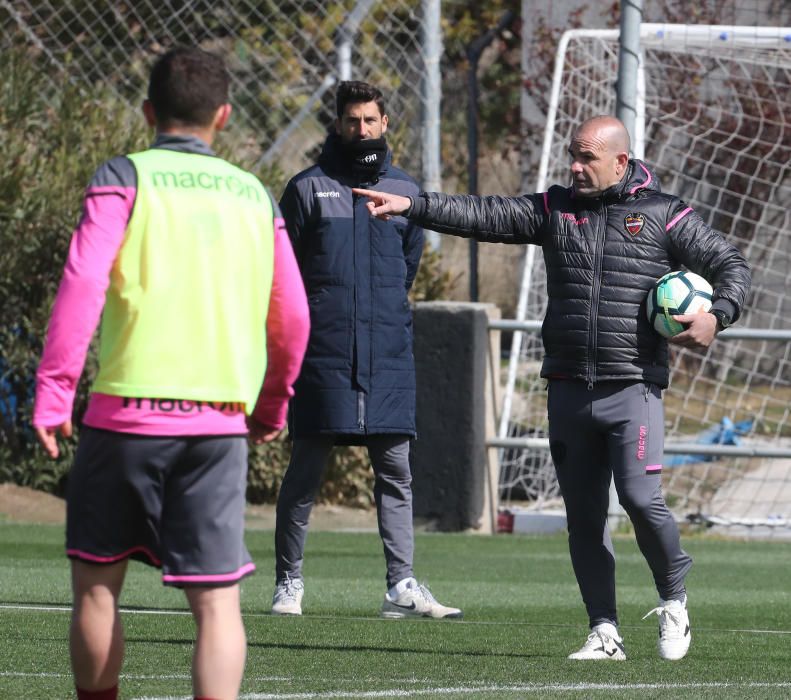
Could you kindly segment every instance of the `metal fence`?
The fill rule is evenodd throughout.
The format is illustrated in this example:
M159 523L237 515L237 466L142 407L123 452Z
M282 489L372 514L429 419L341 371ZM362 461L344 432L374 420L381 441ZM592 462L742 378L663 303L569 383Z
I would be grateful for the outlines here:
M275 185L312 162L334 118L333 87L340 79L364 79L379 85L386 94L391 121L388 137L400 164L430 189L439 188L439 61L441 49L440 0L346 0L330 3L314 0L173 0L126 2L103 0L0 0L0 51L20 45L57 87L65 80L87 88L99 83L133 106L141 102L148 68L154 57L175 44L196 44L225 56L231 69L235 116L231 128L244 136L250 158L268 171L268 182ZM760 296L751 299L747 322L759 328L787 328L789 271L788 200L752 196L747 205L711 185L712 180L761 185L788 197L788 159L789 70L787 62L766 65L752 61L743 47L733 55L745 61L703 59L698 51L680 60L667 47L653 48L654 76L676 75L674 90L649 89L656 116L647 124L656 150L646 155L659 166L669 190L690 197L718 228L741 237L739 223L749 213L760 232L748 240L750 258L767 262L766 284ZM711 398L701 404L679 397L680 411L672 418L671 436L688 430L690 412L704 424L733 409L756 418L754 430L768 439L782 440L788 423L788 351L752 340L750 345L727 344L723 363L713 369L708 359L680 354L676 366L702 365L704 371L691 380L701 395ZM588 110L612 111L618 43L613 37L577 47L568 64L572 77L554 148L560 150L556 162L565 162L566 128ZM759 142L766 156L755 160L749 143L721 151L725 166L708 156L684 166L682 158L699 140L695 131L705 122L710 134L706 149L734 143L725 118L736 113L751 116L750 104L767 104L768 93L775 99L782 129ZM529 426L529 439L540 439L544 416L536 370L541 351L539 338L528 332L515 367L522 390L521 417L500 435L513 438ZM564 26L586 7L585 26L603 26L602 5L575 0L558 0L545 7L523 0L524 37L552 26ZM698 7L726 22L759 24L788 22L789 4L782 0L712 0ZM487 246L494 262L481 272L513 299L516 285L505 269L521 267L503 247ZM501 176L520 167L506 158L482 159L482 192L501 187ZM684 2L646 0L646 19L665 21L664 13L686 14ZM738 157L740 165L757 160L775 163L774 175L740 181L743 166L727 167ZM724 75L735 87L728 102L717 108L709 100ZM525 302L521 318L541 318L543 299L537 296ZM551 467L539 456L533 482L551 484ZM704 481L680 481L676 489L682 501ZM687 99L674 111L667 100L682 86ZM525 52L524 71L537 64L535 56ZM541 271L535 269L531 287L542 288ZM751 382L767 390L751 394L744 388ZM533 170L521 188L533 191ZM523 140L540 143L536 130ZM498 98L495 87L482 101ZM700 104L706 108L697 114L689 108ZM485 293L481 300L503 302ZM539 46L539 37L524 43ZM735 201L740 211L729 211ZM750 126L739 138L749 137ZM760 85L753 94L748 85ZM738 463L729 473L743 469Z
M437 74L439 55L439 0L350 0L328 3L317 0L264 1L240 0L163 0L159 2L118 2L103 0L0 0L0 51L15 45L27 46L29 55L57 85L64 79L85 87L100 83L135 106L141 101L152 58L176 44L196 44L225 56L231 72L235 116L230 128L244 131L260 165L290 176L310 164L334 119L334 86L338 80L355 79L372 81L384 91L391 120L390 141L402 166L419 178L424 171L429 180L438 178L438 96L435 79L430 99L424 98L425 77ZM434 143L429 165L423 165L424 143Z
M739 325L706 353L677 351L672 354L672 383L666 394L666 424L669 448L664 477L666 495L677 516L765 528L789 527L791 520L791 439L789 342L782 342L791 326L789 243L791 196L791 122L791 28L777 24L778 17L753 10L751 26L642 24L640 65L644 80L638 87L641 133L635 141L635 153L655 167L663 190L677 194L746 254L753 271L753 287ZM560 42L537 192L567 178L567 145L577 124L585 117L614 112L619 50L618 30L582 30L567 31ZM542 352L537 336L516 331L499 438L516 438L517 442L503 441L502 484L505 498L540 503L559 495L548 454L537 450L521 451L513 447L546 436L545 396L537 372ZM533 247L526 254L519 318L542 318L546 305L545 270ZM689 444L711 444L711 448L693 449Z

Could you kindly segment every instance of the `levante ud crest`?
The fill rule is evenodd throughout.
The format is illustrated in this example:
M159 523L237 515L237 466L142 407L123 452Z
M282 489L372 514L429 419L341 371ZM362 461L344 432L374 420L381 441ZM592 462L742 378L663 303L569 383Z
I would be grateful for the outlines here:
M643 228L645 223L645 217L639 213L630 213L625 217L624 222L626 231L633 236L638 235Z

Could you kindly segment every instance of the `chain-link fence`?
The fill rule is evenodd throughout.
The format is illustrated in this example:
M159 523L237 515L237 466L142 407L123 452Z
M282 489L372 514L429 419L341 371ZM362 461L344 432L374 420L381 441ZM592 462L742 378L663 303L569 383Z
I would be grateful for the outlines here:
M100 0L1 0L0 5L0 51L19 44L29 47L28 55L57 83L66 80L85 86L101 83L135 106L142 100L152 58L176 44L195 44L225 56L232 74L232 98L236 113L231 127L244 133L256 163L289 176L310 164L335 116L333 87L339 79L368 80L384 91L391 122L390 141L402 166L419 178L421 171L421 86L425 71L421 37L425 26L422 0L350 0L328 3L317 0L227 0L221 4L205 0L175 0L127 2Z
M439 58L439 0L345 0L329 3L312 0L160 0L0 0L0 52L22 46L25 56L58 88L65 80L87 91L99 83L136 108L144 96L147 72L155 56L177 44L196 44L225 56L231 70L234 113L230 131L244 144L247 164L258 163L273 189L313 161L335 116L334 87L340 79L363 79L379 85L385 94L391 122L388 137L400 165L430 188L438 184L425 169L425 152L439 152L439 143L428 146L426 108L437 104L443 89L443 173L448 191L464 191L468 154L464 130L465 76L457 57L449 59L446 52L441 86L426 87L426 80ZM534 189L555 53L562 31L574 27L616 27L616 4L566 0L545 4L523 0L521 36L491 46L481 58L481 70L490 76L480 84L481 132L497 132L488 148L481 148L479 191L511 194ZM708 0L695 4L694 13L684 0L645 0L644 20L788 26L791 9L787 0ZM524 251L518 246L481 246L480 299L499 304L507 317L514 316ZM495 23L504 7L518 2L474 3L447 0L442 6L445 37L455 36L457 54ZM466 298L466 279L468 241L442 237L443 263L457 281L456 298ZM541 457L544 470L533 469L530 483L525 482L523 464L515 465L519 482L525 491L545 490L554 481L548 461ZM513 127L513 114L501 106L510 102L507 79L516 76L522 95L522 129ZM453 24L461 6L498 6L491 16ZM525 354L536 365L541 354L540 339L531 334L525 341ZM787 120L788 72L783 82L774 77L782 103L779 113ZM523 420L532 437L541 437L543 413ZM590 110L596 93L583 85L579 101ZM610 75L601 81L601 91L611 100L615 81ZM704 67L686 79L694 86L713 71ZM787 243L787 236L765 250L777 257ZM522 43L521 77L517 62L505 60ZM783 297L789 280L783 275L780 290L773 298ZM528 366L519 378L525 386L532 380ZM681 195L695 184L673 183ZM733 99L722 108L723 115L735 112ZM614 62L618 43L612 42L608 54ZM784 394L771 398L772 405L782 405ZM539 317L541 309L530 307L529 318ZM779 154L784 140L768 147ZM535 455L520 452L513 457L532 459ZM541 289L541 278L533 277L534 287ZM599 111L609 111L609 102L598 106ZM562 162L566 146L560 141ZM447 69L456 60L456 72Z

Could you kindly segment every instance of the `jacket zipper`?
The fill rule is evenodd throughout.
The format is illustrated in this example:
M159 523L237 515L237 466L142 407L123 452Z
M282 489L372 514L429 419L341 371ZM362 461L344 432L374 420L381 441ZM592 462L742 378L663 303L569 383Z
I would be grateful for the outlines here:
M357 336L358 296L357 263L357 239L356 222L353 215L353 268L354 272L353 293L353 305L352 326L351 330L353 345L353 356L359 353L359 348ZM360 431L365 432L365 399L363 391L357 391L357 426ZM352 193L352 210L355 211L356 203L358 199L358 195ZM354 361L352 357L353 366L357 366L357 371L359 371L359 363Z
M357 399L358 419L358 429L365 431L365 394L359 390Z
M601 285L601 276L603 264L603 251L606 234L606 207L601 199L599 220L601 224L597 229L594 244L594 266L593 285L591 297L591 310L589 334L589 347L590 357L588 365L588 390L592 390L596 380L596 370L597 350L596 329L598 318L598 307Z

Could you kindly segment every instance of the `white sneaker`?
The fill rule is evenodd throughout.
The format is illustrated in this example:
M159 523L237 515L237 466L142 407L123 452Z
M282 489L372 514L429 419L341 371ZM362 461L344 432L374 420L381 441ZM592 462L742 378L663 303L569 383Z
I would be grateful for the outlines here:
M688 613L686 607L686 595L684 600L660 600L658 606L647 613L643 618L644 619L655 613L659 616L659 632L658 647L660 656L664 659L671 660L679 660L685 656L689 648L691 640L691 633Z
M271 612L274 615L291 615L298 616L302 614L301 603L304 592L304 584L302 579L292 579L287 577L285 580L277 583L273 597Z
M438 603L426 586L417 583L413 577L399 583L385 595L380 614L385 618L398 619L406 617L428 617L437 619L446 618L462 618L462 610L442 605Z
M580 650L569 655L568 658L574 660L625 660L626 656L623 641L614 625L610 623L602 623L592 628L587 640Z

